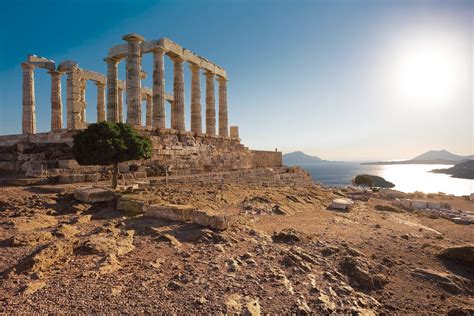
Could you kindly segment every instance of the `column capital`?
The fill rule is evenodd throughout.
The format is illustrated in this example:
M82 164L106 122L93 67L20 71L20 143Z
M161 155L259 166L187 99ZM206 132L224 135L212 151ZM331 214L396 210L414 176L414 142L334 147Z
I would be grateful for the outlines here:
M215 74L215 73L208 70L205 70L204 73L205 76L208 77L214 78Z
M94 84L99 88L105 88L106 84L106 83L101 82L97 81L94 81Z
M188 64L189 69L193 72L199 72L201 70L200 66L194 63L190 62Z
M216 79L219 83L224 83L228 81L228 79L224 77L218 75L217 74Z
M167 51L164 47L158 46L156 46L151 49L151 50L154 54L157 53L155 54L163 55L167 53Z
M52 76L60 76L64 74L65 73L60 71L54 70L48 70L50 71L46 72Z
M180 56L176 55L172 56L169 56L170 58L173 62L174 63L184 63L184 59Z
M117 65L120 61L120 59L115 58L111 58L107 57L103 59L107 64Z
M36 66L32 64L27 62L22 62L21 65L23 69L33 70L35 67Z
M144 37L135 33L130 33L123 36L122 35L122 39L128 42L136 42L140 43L144 41L145 39Z

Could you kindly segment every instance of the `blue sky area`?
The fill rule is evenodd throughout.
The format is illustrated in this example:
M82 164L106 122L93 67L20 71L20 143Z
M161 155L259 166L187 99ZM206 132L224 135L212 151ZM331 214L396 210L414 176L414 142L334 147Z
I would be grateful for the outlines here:
M474 150L473 129L473 1L465 1L175 1L48 0L44 1L3 1L0 13L2 46L0 52L0 134L16 134L21 132L21 63L29 53L60 61L73 59L83 68L106 74L105 56L109 47L123 43L122 35L133 32L141 34L148 40L167 37L224 67L229 75L228 91L229 125L239 125L242 141L252 148L289 151L300 150L329 159L337 160L408 158L430 149L446 149L459 154L472 154ZM38 131L48 131L50 126L50 78L44 69L36 69L35 80ZM95 122L96 93L94 84L87 85L88 121ZM190 105L190 71L186 66L186 121L189 129ZM143 59L143 69L151 75L142 84L151 87L152 58L148 53ZM167 59L165 66L167 92L172 92L172 63ZM63 77L63 107L66 102L66 81ZM124 79L125 65L122 61L119 70L120 78Z

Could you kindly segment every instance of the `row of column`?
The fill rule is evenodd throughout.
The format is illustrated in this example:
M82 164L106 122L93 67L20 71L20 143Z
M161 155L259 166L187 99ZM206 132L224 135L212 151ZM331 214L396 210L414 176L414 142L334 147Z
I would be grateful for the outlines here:
M141 118L141 55L140 46L144 38L135 34L130 34L123 37L128 43L126 62L126 82L127 122L132 125L142 125ZM147 100L147 108L146 125L156 128L165 128L166 115L165 106L164 59L166 51L159 47L153 50L153 91L152 98ZM185 119L184 72L183 68L184 60L178 56L170 56L173 63L174 75L173 85L174 97L171 113L171 129L185 131ZM121 120L121 108L118 87L118 74L117 67L120 59L107 58L107 100L107 120L117 122ZM192 74L191 85L191 131L202 134L200 69L198 65L191 63L189 65ZM206 70L206 134L216 135L216 118L214 82L217 76L213 73ZM227 84L225 78L218 76L219 88L219 120L218 133L222 136L228 136Z
M84 128L86 125L86 102L85 98L86 80L81 78L81 70L75 66L68 74L67 81L67 128L73 129ZM36 120L34 78L34 64L28 63L22 63L23 75L22 103L23 107L22 112L22 132L25 134L32 134L36 133ZM62 119L63 110L61 91L61 78L62 72L51 70L47 72L51 75L51 130L56 131L63 128ZM96 81L97 91L97 122L106 121L105 100L105 84Z

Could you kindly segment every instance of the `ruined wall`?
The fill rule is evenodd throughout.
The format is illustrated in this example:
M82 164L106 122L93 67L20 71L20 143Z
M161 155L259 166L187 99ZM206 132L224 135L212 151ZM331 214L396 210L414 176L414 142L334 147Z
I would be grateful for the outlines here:
M273 152L252 151L240 143L240 139L187 132L181 132L169 129L161 129L141 128L138 132L150 138L153 146L153 157L149 160L133 161L120 164L119 169L124 179L142 178L169 175L187 175L214 172L244 170L265 167L281 167L281 153ZM109 178L111 173L109 167L97 166L79 166L73 157L71 150L73 134L78 131L65 130L29 135L0 136L0 170L7 170L25 173L29 177L56 177L59 182L71 182L96 181Z
M282 153L277 151L266 151L252 150L253 158L253 160L252 165L257 168L270 167L277 167L282 165Z

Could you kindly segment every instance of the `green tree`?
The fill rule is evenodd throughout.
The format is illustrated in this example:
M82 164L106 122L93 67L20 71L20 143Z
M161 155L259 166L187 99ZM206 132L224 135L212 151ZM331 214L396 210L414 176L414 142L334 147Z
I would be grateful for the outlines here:
M374 180L371 176L367 175L357 175L353 180L353 184L360 187L364 188L365 191L368 188L372 188L374 184Z
M150 140L140 135L128 124L107 122L102 122L89 125L87 129L80 132L74 135L74 142L72 150L76 160L81 165L113 165L113 171L112 188L116 189L117 185L118 169L118 164L125 161L151 158L152 152L152 146Z

